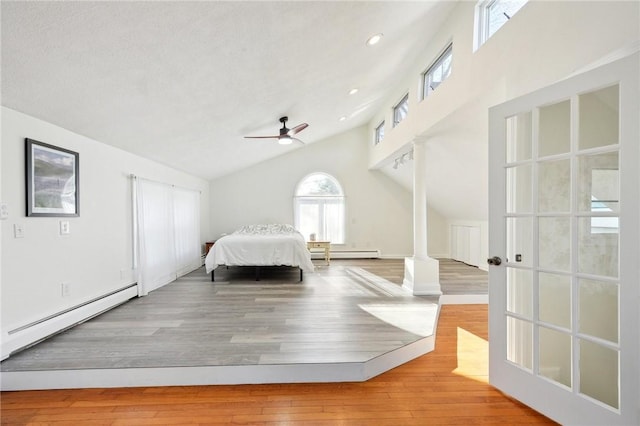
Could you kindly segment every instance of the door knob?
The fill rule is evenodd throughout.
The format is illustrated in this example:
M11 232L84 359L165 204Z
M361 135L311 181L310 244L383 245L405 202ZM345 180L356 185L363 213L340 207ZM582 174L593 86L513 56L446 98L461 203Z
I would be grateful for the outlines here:
M502 262L501 258L497 256L495 256L488 259L487 258L487 263L490 265L499 266Z

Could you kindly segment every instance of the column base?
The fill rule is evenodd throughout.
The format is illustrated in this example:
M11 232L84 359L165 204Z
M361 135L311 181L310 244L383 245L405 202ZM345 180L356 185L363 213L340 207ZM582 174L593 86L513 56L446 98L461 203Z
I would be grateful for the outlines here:
M412 258L405 258L404 274L403 287L409 291L414 295L429 296L438 296L442 295L439 279L439 261L431 258L421 259Z

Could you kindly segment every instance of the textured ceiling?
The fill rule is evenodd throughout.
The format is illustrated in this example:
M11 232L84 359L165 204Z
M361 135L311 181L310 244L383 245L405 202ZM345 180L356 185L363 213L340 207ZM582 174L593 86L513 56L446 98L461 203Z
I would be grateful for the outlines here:
M192 2L2 2L2 104L89 137L210 180L296 148L279 146L274 140L243 139L243 135L278 134L280 116L289 115L289 128L306 121L310 126L297 136L309 144L368 122L412 64L454 4L440 1L400 2L274 2L214 1ZM366 38L378 32L385 33L382 42L373 47L365 46ZM352 87L361 89L354 95L347 94Z

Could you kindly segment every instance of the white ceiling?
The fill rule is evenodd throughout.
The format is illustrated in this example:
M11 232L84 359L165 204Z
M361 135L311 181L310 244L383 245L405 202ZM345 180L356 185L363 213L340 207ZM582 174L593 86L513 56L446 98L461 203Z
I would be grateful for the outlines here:
M243 135L278 134L280 116L289 115L289 128L306 121L310 126L296 136L309 144L368 122L406 72L455 3L446 1L328 2L213 1L191 2L2 2L2 104L89 137L210 180L296 148L279 146L274 140L244 139ZM364 45L368 37L382 31L384 39L374 47ZM360 89L356 95L347 94L354 86Z

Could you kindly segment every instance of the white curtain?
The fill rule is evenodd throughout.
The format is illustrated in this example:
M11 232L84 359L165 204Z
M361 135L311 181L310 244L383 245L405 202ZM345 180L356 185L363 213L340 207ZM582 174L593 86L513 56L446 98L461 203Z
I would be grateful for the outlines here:
M175 234L176 264L176 272L178 277L186 274L202 266L200 240L200 192L178 188L174 188L173 196Z
M133 192L136 210L135 219L137 255L138 295L143 296L154 290L199 267L201 263L199 233L199 216L200 206L199 193L189 190L177 189L169 185L136 177Z

